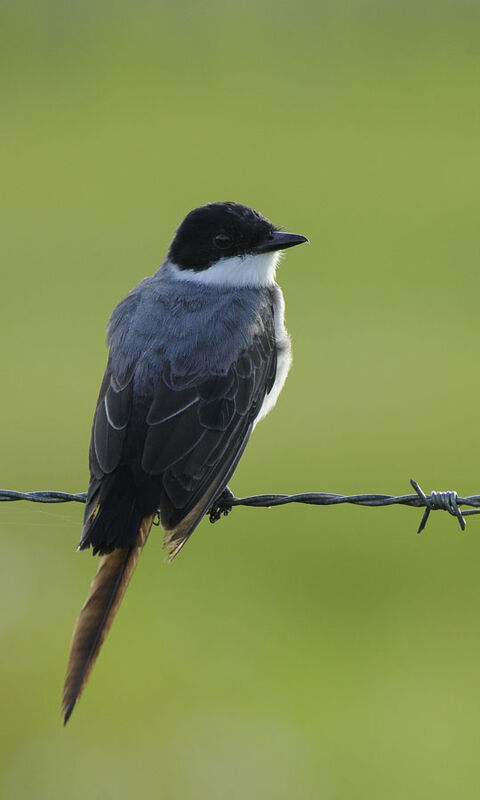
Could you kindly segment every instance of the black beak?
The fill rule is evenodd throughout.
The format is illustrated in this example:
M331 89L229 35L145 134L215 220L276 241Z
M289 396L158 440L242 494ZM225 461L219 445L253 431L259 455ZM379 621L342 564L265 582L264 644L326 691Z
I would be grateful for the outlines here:
M253 248L253 253L262 253L285 249L304 243L309 241L305 236L297 234L279 231L275 231L271 236L271 237Z

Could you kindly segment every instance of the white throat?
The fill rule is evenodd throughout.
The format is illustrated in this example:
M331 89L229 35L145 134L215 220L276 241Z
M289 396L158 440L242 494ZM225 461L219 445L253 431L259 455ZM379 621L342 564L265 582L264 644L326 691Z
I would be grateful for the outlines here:
M181 269L173 262L167 261L164 266L169 268L176 279L199 284L213 286L246 287L265 287L273 284L275 280L275 274L280 255L279 251L257 254L250 254L221 259L206 269L200 271Z

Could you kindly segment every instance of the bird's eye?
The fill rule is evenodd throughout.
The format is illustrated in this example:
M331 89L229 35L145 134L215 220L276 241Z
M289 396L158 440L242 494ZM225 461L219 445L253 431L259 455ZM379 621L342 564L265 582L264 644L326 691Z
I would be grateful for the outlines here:
M215 235L213 239L214 243L218 248L222 249L226 249L231 245L232 241L232 237L228 234L224 232L222 232Z

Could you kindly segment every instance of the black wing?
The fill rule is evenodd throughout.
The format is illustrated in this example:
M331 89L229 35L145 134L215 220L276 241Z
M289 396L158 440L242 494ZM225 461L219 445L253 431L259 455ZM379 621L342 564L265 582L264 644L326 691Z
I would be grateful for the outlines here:
M118 379L108 367L101 389L93 426L90 457L91 475L81 547L93 546L96 551L107 552L115 547L129 546L131 536L136 535L140 518L158 511L166 534L165 545L174 556L191 534L203 515L224 489L242 454L265 397L275 383L276 353L272 314L265 320L249 347L244 349L226 373L205 378L191 377L180 381L167 362L152 394L138 395L131 378Z

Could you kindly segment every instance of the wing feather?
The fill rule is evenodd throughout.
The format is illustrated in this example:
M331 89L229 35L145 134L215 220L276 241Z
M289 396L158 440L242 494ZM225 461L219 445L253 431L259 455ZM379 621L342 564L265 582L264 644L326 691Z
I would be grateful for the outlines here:
M106 476L115 476L118 468L129 470L136 498L135 514L150 515L159 510L163 527L168 531L176 530L175 547L183 536L189 536L198 521L225 486L245 446L265 397L274 383L277 366L273 314L265 314L250 345L243 350L225 372L211 375L189 373L181 360L165 361L149 384L135 388L135 372L127 377L116 376L110 363L104 378L94 419L91 450L91 481L87 506L85 541L88 546L90 526L96 529L100 549L115 546L115 536L125 512L110 503L108 524L97 521L97 509L108 502Z

